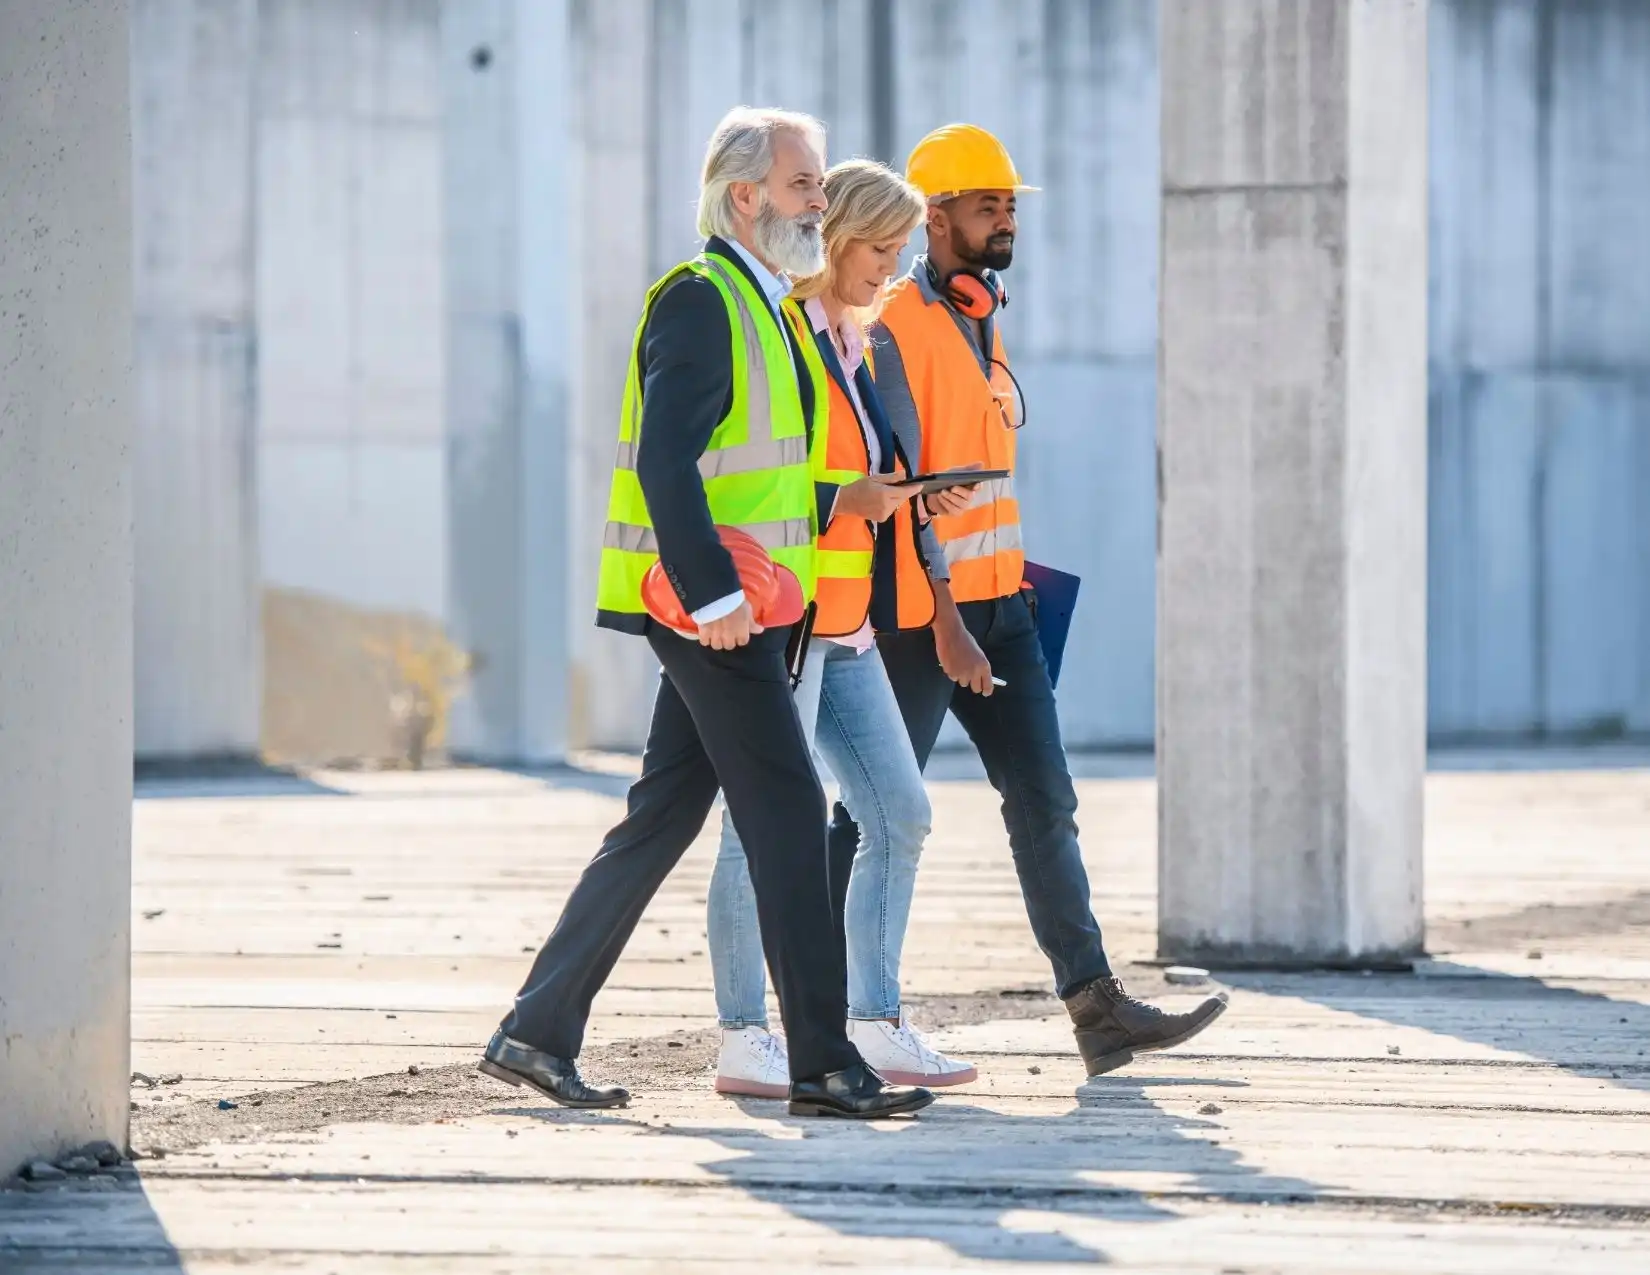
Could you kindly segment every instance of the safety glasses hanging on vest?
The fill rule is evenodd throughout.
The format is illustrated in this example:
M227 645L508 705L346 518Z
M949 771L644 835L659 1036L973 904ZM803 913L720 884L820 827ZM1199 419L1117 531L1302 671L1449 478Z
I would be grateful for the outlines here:
M1008 305L1008 294L994 271L964 267L951 271L942 281L931 258L925 264L933 288L957 314L981 325ZM1004 407L1000 396L996 396L1005 426L1011 430L1023 428L1027 420L1028 405L1023 389L1009 365L982 349L981 354L988 366L1000 367L1009 377L1019 404L1019 413L1011 413Z

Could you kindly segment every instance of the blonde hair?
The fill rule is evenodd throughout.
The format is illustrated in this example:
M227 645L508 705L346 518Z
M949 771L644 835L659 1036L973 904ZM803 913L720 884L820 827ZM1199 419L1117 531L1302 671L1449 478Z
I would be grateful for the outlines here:
M822 123L810 115L773 108L738 106L729 111L719 122L709 142L702 171L697 220L699 233L704 237L717 236L730 240L735 236L735 213L729 189L734 182L761 183L772 169L775 135L786 132L800 135L823 158L826 132Z
M858 159L841 162L828 170L823 181L828 205L821 225L828 257L825 270L796 282L792 294L801 301L824 295L833 287L837 263L843 251L857 242L882 242L909 234L925 221L926 203L920 192L892 169L876 161ZM878 305L857 316L868 326Z

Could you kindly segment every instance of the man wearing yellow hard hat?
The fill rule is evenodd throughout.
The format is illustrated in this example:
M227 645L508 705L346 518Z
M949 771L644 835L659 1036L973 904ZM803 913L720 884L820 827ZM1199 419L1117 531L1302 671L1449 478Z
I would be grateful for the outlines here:
M942 550L926 563L937 600L933 627L878 636L879 648L918 760L925 765L948 710L970 735L998 792L1028 914L1038 943L1050 960L1089 1075L1123 1066L1139 1053L1178 1045L1207 1027L1225 1008L1224 994L1207 999L1190 1013L1171 1014L1128 995L1111 970L1093 912L1075 824L1077 800L1063 748L1052 686L1038 636L1035 593L1025 586L1021 528L1013 478L1017 431L1025 422L1025 405L1009 364L1001 330L1007 295L999 275L1014 259L1017 196L1029 191L1005 146L985 129L952 123L927 134L910 153L906 177L927 198L927 250L891 289L873 334L879 391L904 452L926 473L969 467L1008 472L978 485L972 503L960 513L936 513L931 524ZM833 851L859 833L839 804L832 827Z

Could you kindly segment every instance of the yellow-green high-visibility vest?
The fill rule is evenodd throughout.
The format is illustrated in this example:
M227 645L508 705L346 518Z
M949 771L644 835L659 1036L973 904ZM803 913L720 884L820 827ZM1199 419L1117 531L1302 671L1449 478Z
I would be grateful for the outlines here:
M769 304L736 264L707 252L672 269L649 290L633 344L622 405L616 462L610 493L598 582L598 610L619 615L642 615L641 581L658 557L658 545L636 470L642 414L641 343L657 297L686 271L712 282L726 306L731 334L732 394L728 413L717 426L698 465L713 523L741 528L766 548L774 560L795 572L810 603L816 591L816 545L819 532L814 473L824 456L827 372L812 340L797 342L813 383L813 421L805 420L791 352Z

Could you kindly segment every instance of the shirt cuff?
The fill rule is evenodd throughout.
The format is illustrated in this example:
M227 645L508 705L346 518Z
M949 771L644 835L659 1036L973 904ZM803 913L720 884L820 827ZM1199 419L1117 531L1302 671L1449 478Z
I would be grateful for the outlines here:
M703 625L727 617L747 600L742 590L726 596L691 613L691 618L696 625Z

